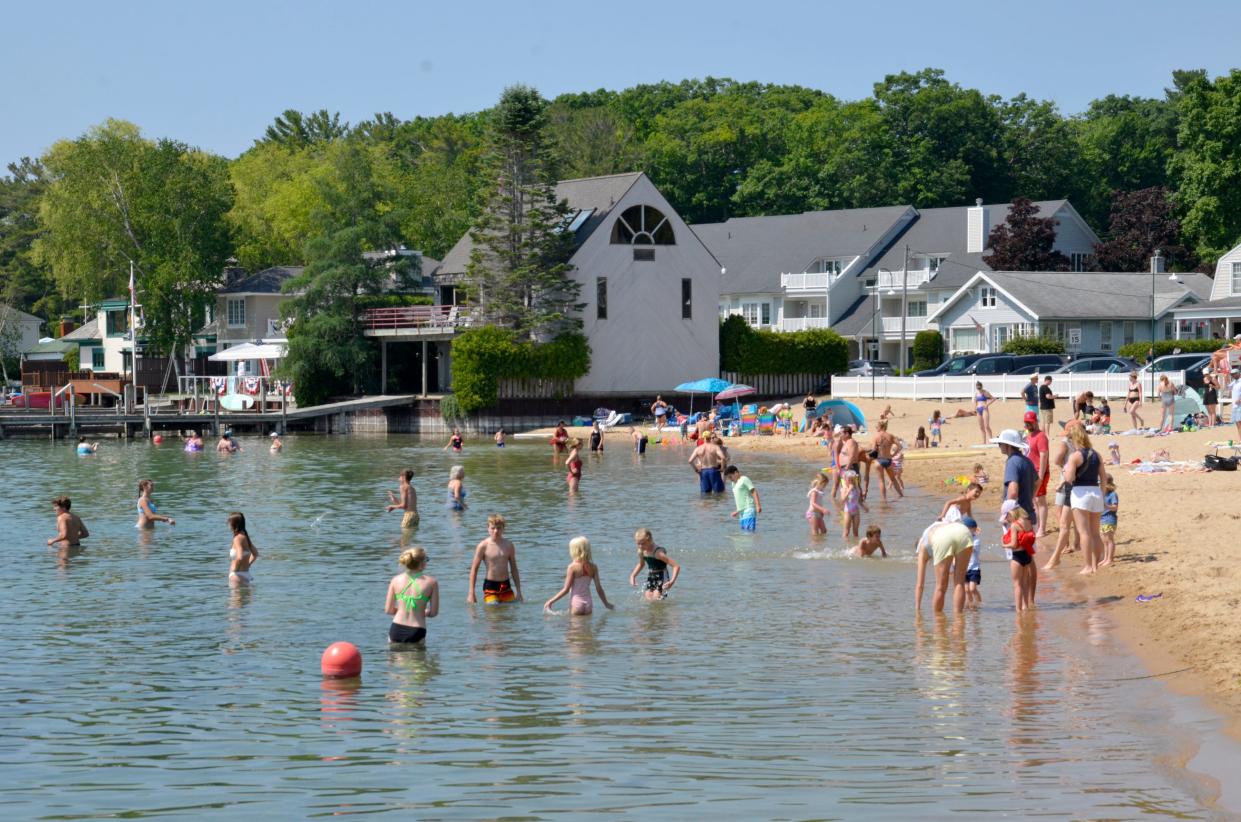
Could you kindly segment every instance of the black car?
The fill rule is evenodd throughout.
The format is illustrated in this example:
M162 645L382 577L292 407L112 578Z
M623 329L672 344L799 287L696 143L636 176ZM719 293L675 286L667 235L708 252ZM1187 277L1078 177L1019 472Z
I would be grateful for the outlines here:
M1057 374L1072 373L1117 373L1137 370L1138 366L1133 360L1114 356L1105 356L1103 357L1094 357L1080 358L1052 372Z
M1027 373L1024 369L1035 367L1041 372L1051 372L1063 366L1063 360L1060 356L1052 354L1018 355L1000 355L984 356L970 365L963 373L980 376L1010 374L1020 371Z
M968 354L964 355L957 355L950 357L934 369L915 372L914 376L923 377L946 375L954 376L963 374L968 366L980 359L990 355L984 354Z

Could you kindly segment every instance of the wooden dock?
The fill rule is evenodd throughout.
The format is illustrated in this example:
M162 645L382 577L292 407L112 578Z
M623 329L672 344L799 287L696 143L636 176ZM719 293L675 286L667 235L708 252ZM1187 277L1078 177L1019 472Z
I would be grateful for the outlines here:
M184 412L153 407L150 413L138 412L126 413L120 408L76 407L71 418L63 408L52 414L46 409L0 409L0 439L9 436L44 436L52 438L87 436L149 437L158 432L192 430L217 434L228 429L263 433L316 426L326 420L328 433L332 428L332 420L339 416L412 405L420 396L413 394L378 395L301 408L238 412Z

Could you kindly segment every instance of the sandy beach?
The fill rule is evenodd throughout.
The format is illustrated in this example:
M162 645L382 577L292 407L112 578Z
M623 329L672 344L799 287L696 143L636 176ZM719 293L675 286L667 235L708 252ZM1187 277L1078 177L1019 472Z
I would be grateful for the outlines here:
M1231 497L1241 489L1241 472L1131 474L1133 459L1150 460L1154 451L1163 449L1174 461L1201 461L1214 441L1240 440L1232 423L1212 429L1156 437L1124 436L1130 421L1117 404L1113 434L1093 438L1104 458L1111 440L1119 444L1123 465L1108 467L1115 475L1120 502L1116 565L1090 577L1079 576L1080 554L1067 554L1058 568L1048 572L1067 588L1095 598L1118 597L1114 613L1127 642L1155 673L1179 691L1204 696L1229 718L1234 735L1241 731L1241 622L1235 617L1241 600L1241 567L1229 558L1241 509ZM891 431L911 445L919 428L938 407L945 418L941 448L908 451L904 472L906 482L946 497L957 489L944 483L948 478L971 473L973 465L981 461L993 482L978 504L984 512L998 509L998 482L1004 461L995 447L982 448L977 418L951 418L958 408L970 408L963 401L856 400L869 422L875 420L885 406L892 405ZM726 441L735 461L742 462L745 451L758 450L803 456L814 466L826 465L825 447L808 436L739 436ZM1004 428L1022 429L1023 403L1012 399L992 405L992 430L997 434ZM620 429L607 434L607 448L629 449L628 432ZM1143 416L1148 424L1158 424L1158 406L1148 402ZM1068 418L1069 400L1057 400L1056 420ZM587 443L590 429L576 428L570 432ZM1162 595L1149 603L1136 602L1138 594ZM525 436L550 437L550 428ZM872 478L872 495L878 495L877 478Z

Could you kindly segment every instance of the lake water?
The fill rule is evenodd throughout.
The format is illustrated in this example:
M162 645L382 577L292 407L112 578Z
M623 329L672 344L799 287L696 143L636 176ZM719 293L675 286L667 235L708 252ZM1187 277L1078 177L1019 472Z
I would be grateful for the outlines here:
M254 437L239 456L185 455L176 444L105 442L97 457L77 458L68 444L0 442L8 551L19 557L0 584L5 652L0 679L0 781L6 818L57 819L178 814L194 818L278 818L394 812L409 818L560 818L604 814L618 818L901 819L963 813L1053 818L1223 817L1206 779L1178 764L1219 721L1169 693L1115 646L1106 603L1085 601L1044 582L1041 609L1022 625L1012 612L1006 562L994 547L984 556L983 612L939 620L914 618L912 542L940 501L919 495L875 512L893 559L843 559L838 534L812 543L802 513L812 468L775 457L748 457L745 466L765 502L757 533L743 536L729 517L732 497L700 500L683 449L654 447L643 459L619 448L586 463L581 495L566 501L564 473L543 444L514 444L504 451L471 443L462 456L408 438L291 438L275 457ZM405 466L415 469L423 519L415 541L427 548L443 597L424 651L389 652L382 600L400 548L399 514L383 515L384 493ZM528 603L498 609L464 603L471 554L493 510L507 515ZM586 617L548 616L540 608L563 580L569 537L588 534L603 582L618 609ZM648 605L627 584L638 526L648 526L684 570L669 600ZM244 510L261 553L251 589L227 586L228 510ZM68 492L93 533L81 555L65 556L43 544L54 533L50 498ZM320 652L333 640L352 640L366 657L360 682L322 681ZM137 479L156 479L156 501L178 524L142 535L133 528ZM465 465L471 510L456 516L443 503L449 467ZM1235 774L1237 747L1213 738L1213 766ZM983 518L991 542L999 538L991 516Z

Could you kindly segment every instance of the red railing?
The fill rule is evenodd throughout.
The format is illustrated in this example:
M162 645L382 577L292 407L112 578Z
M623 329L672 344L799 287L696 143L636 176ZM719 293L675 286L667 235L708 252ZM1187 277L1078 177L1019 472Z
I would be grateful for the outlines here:
M459 306L403 306L399 307L373 308L366 311L363 318L364 327L371 330L415 328L451 328L468 325L471 317L469 309Z

